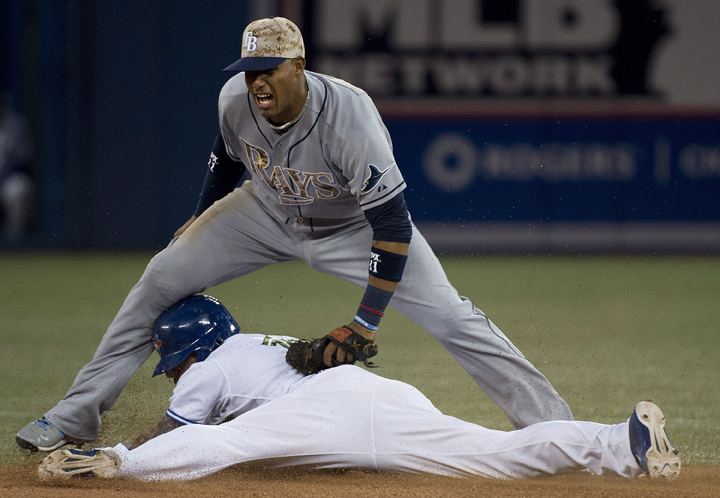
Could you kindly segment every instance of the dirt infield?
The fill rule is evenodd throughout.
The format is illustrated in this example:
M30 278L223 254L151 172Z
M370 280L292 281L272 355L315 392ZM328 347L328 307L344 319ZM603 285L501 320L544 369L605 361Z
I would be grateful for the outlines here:
M601 497L605 498L662 496L693 497L720 497L720 467L694 467L683 469L679 479L670 482L646 479L629 480L596 476L585 473L520 481L499 481L479 478L459 479L431 476L406 476L350 471L329 471L249 470L232 468L196 481L161 483L142 483L125 480L68 480L47 484L35 478L35 465L0 466L0 496L25 498L54 497L82 498L94 496L126 498L135 497L190 497L194 498L239 497L277 498L329 497L333 498L416 497L422 498L459 497L491 497L495 498L536 496L549 497Z

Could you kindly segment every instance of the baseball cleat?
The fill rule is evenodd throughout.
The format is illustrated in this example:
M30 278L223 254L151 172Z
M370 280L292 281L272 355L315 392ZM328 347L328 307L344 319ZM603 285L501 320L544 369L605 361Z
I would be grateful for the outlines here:
M633 455L641 468L652 478L662 477L668 479L673 479L679 475L681 463L678 451L671 445L664 428L665 418L659 407L648 401L644 401L637 404L633 413L628 421L630 445Z
M83 442L66 435L51 423L47 418L43 418L30 423L18 432L16 436L16 444L21 448L35 452L40 451L47 452L52 451L66 444L83 444Z
M111 478L117 476L118 461L104 450L92 450L86 451L74 449L56 450L46 457L38 468L38 479L45 480L56 478L90 478L94 477Z

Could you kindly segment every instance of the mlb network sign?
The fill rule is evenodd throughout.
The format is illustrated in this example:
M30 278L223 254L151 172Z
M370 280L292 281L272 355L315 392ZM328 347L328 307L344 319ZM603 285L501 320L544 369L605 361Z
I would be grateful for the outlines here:
M669 31L662 12L649 1L568 0L316 0L310 61L314 70L345 79L363 88L375 97L476 96L503 97L594 97L653 94L653 88L647 88L647 72L656 45Z

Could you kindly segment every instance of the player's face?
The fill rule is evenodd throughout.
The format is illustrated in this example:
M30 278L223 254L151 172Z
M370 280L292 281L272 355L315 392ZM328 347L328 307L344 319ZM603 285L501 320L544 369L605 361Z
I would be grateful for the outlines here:
M301 111L307 95L304 75L305 59L299 58L287 60L275 68L265 71L245 71L245 81L261 115L277 126L292 121Z
M193 364L197 362L197 357L195 351L182 362L180 364L165 372L165 375L169 378L173 380L174 384L177 384L180 378Z

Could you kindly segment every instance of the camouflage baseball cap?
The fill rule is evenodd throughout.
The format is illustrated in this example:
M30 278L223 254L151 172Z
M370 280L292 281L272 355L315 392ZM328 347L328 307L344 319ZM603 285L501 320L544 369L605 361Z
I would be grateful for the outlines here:
M243 34L242 41L242 58L224 69L225 72L256 71L263 71L271 69L277 66L287 59L306 56L303 39L299 29L294 23L284 17L271 17L254 21L248 25Z

